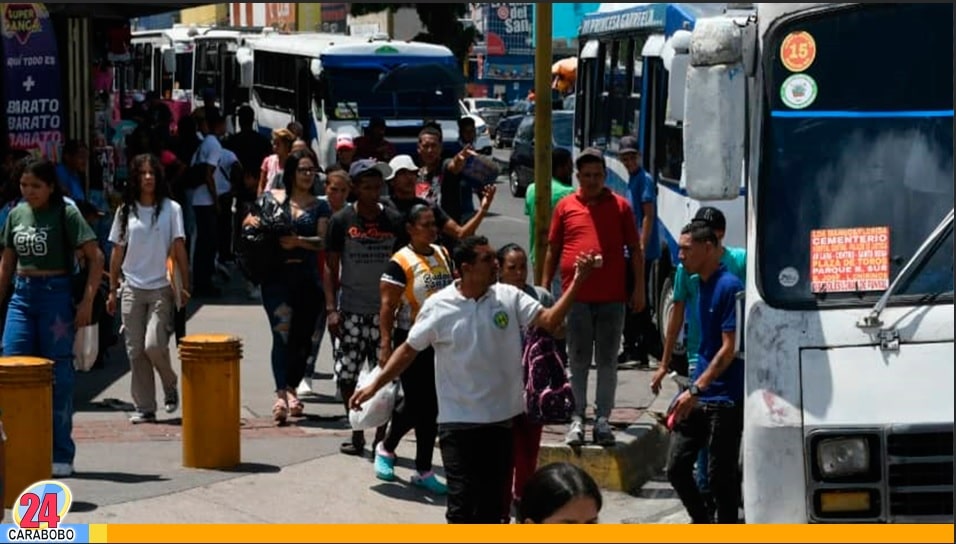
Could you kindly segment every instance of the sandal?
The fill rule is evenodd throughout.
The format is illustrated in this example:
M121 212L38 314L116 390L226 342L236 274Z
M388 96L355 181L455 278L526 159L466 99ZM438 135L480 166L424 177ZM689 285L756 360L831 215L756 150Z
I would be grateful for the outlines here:
M281 425L285 423L288 416L288 407L286 402L282 399L277 399L272 409L273 418L275 422Z
M289 412L290 417L302 417L304 413L304 406L302 402L296 397L290 395L288 402Z

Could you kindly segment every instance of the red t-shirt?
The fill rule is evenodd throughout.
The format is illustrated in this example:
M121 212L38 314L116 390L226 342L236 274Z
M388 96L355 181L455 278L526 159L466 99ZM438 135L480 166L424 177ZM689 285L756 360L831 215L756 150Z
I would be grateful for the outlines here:
M559 201L554 211L549 236L549 242L561 246L560 269L563 290L569 290L574 274L574 265L579 253L597 252L602 256L603 264L601 268L594 269L577 294L576 301L589 303L627 302L624 247L637 248L641 244L633 211L628 201L605 188L604 195L593 204L589 205L579 191Z

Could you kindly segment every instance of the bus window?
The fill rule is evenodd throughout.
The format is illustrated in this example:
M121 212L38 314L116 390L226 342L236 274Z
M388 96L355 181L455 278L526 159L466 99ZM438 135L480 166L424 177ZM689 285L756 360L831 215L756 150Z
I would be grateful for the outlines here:
M297 80L296 61L294 56L261 51L256 51L255 56L253 82L254 91L257 95L260 103L268 108L286 112L293 112L296 104L295 93L295 85Z
M608 96L609 141L612 148L616 148L621 137L630 133L629 120L632 113L628 111L631 88L630 82L632 69L633 47L633 41L629 39L624 39L614 42L612 58L613 63Z
M193 52L187 52L183 53L177 53L176 58L176 71L173 89L191 90L193 87L192 81L193 59Z
M153 80L153 48L151 44L145 44L143 47L143 61L141 66L142 74L142 84L140 89L146 91L152 91L156 89Z

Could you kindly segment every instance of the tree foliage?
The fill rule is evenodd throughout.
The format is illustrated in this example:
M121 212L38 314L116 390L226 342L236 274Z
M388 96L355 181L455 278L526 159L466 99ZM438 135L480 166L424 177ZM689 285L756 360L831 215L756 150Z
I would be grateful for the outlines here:
M438 3L434 4L402 3L350 3L350 9L351 15L358 16L381 12L387 10L394 13L401 8L415 8L425 30L412 38L413 41L437 44L446 46L451 50L462 64L466 62L470 51L476 40L481 37L479 32L473 27L467 27L459 20L467 14L468 3Z

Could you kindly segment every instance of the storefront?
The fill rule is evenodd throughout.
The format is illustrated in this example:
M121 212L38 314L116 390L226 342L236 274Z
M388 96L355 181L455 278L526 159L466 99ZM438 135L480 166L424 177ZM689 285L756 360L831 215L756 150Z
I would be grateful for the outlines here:
M130 106L133 97L122 89L131 87L127 82L118 81L119 68L135 60L136 52L130 46L130 19L180 9L188 4L131 3L126 4L0 3L3 30L0 45L3 62L0 88L6 107L0 110L0 124L3 128L2 151L13 150L60 161L64 142L73 139L85 143L90 150L90 166L86 176L86 191L91 201L103 210L109 210L114 186L125 174L125 136L131 132L130 123L122 118L121 112Z

